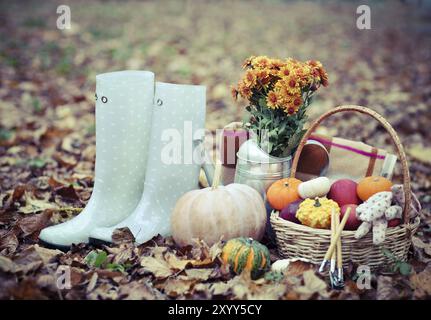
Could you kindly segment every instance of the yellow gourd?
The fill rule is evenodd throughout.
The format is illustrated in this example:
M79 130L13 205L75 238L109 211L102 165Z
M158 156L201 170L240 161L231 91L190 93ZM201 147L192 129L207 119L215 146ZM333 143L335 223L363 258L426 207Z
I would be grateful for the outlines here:
M314 228L328 229L331 225L331 215L332 209L335 209L336 214L340 212L340 208L336 202L325 197L321 198L316 197L315 199L307 199L303 201L300 205L296 214L296 218L304 225Z

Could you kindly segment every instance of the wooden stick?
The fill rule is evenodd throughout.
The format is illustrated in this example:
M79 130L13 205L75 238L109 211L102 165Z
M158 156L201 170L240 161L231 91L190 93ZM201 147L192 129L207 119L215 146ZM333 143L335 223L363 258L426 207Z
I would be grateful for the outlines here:
M332 244L335 240L335 234L337 225L336 222L336 213L334 208L332 208L331 217L331 242ZM335 271L336 256L336 252L335 249L332 255L331 254L330 271L333 272Z
M327 252L325 255L324 261L328 261L330 258L335 248L336 244L340 238L342 232L349 216L351 210L349 206L338 228L337 229L335 236L335 239L333 243L331 243L330 247L329 247Z
M340 237L337 242L337 266L338 268L342 268L342 250L341 241L341 237ZM336 215L335 222L336 228L338 228L340 224L340 215L338 212Z

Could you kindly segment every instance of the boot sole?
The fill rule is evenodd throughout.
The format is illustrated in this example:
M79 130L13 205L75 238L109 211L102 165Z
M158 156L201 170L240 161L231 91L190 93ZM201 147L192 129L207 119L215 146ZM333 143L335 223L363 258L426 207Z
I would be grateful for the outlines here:
M70 250L71 246L58 245L47 242L40 239L39 240L39 244L46 248L50 249L59 250L64 252L68 252Z
M89 244L92 245L99 247L105 245L105 246L109 246L113 244L112 243L107 241L94 238L90 237L89 240Z
M43 240L39 239L39 244L44 247L50 249L63 251L61 252L68 252L71 248L71 246L58 245L47 242ZM112 244L112 243L102 240L94 238L89 238L89 244L92 245L99 247L102 247L100 246L104 245L108 246Z

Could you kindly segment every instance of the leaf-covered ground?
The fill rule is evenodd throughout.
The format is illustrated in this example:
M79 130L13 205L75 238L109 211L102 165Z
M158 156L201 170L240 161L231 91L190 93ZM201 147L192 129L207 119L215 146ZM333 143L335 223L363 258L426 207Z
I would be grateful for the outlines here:
M430 63L431 11L407 1L372 2L372 30L356 29L356 7L360 4L353 1L304 2L284 1L209 1L160 1L126 2L120 1L0 2L0 254L0 299L50 298L55 299L251 299L357 299L362 298L395 299L421 299L431 297L431 170L430 166L431 152L431 67ZM409 261L412 268L408 276L381 270L373 275L371 290L359 290L351 279L343 291L330 291L326 279L316 274L314 267L301 262L293 263L282 280L271 274L255 282L244 276L234 276L219 262L220 243L209 249L204 244L178 249L170 239L156 238L140 247L130 243L126 234L119 232L115 246L95 248L82 244L65 253L39 247L37 240L38 233L44 226L71 218L84 207L92 192L95 151L94 110L95 74L122 69L150 69L156 73L158 80L182 83L203 84L207 86L207 129L214 130L242 117L241 105L231 101L229 86L239 80L242 60L248 56L260 54L281 57L291 56L305 60L311 58L321 60L330 75L330 87L321 90L310 111L311 119L339 104L358 104L368 106L383 114L397 130L407 152L414 190L424 206L421 225L415 237ZM356 115L340 117L326 121L323 132L356 139L390 149L390 138L377 124ZM59 4L71 5L72 29L63 31L56 29L56 9ZM60 289L56 285L59 271L64 269L71 274L71 289ZM354 267L347 274L354 276Z

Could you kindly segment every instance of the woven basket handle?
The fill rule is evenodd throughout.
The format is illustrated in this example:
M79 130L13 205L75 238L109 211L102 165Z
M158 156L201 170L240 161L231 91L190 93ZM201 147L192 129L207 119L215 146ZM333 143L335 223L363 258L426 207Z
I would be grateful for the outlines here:
M411 202L411 190L409 170L404 150L398 136L392 126L378 113L368 108L354 105L348 105L344 106L340 106L330 110L322 115L312 123L309 129L307 130L299 144L293 160L290 177L295 177L300 155L307 141L316 128L320 125L322 121L334 114L342 112L351 111L369 115L378 121L387 131L390 135L396 147L397 153L401 162L404 188L405 194L405 205L403 209L403 217L404 223L408 223L409 219L409 210Z

